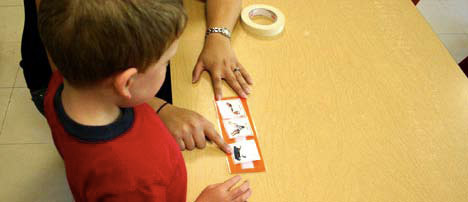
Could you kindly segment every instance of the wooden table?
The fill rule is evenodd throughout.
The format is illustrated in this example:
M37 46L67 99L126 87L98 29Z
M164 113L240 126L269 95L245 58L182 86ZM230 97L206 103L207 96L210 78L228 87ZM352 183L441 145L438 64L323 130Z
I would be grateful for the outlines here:
M281 9L287 18L284 34L273 39L258 38L248 33L239 24L233 34L232 43L239 59L255 79L253 93L248 100L259 135L259 139L267 169L265 173L242 174L251 184L254 193L250 201L282 202L327 201L333 202L350 201L402 202L407 201L468 201L468 81L430 27L419 13L410 0L313 0L278 1L266 0L260 2L244 1L244 6L256 3L266 3ZM185 4L189 14L189 24L181 39L179 50L172 62L174 101L176 105L195 110L216 124L216 116L210 77L206 72L199 84L191 85L191 72L202 46L205 26L203 2L186 0ZM184 152L188 173L188 201L193 201L206 185L221 182L229 177L225 155L213 146L203 150ZM235 95L226 85L223 91L225 95Z

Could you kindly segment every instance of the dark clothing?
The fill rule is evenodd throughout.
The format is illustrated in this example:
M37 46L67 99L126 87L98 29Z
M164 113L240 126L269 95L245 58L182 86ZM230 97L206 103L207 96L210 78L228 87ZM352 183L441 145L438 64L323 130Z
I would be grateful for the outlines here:
M24 0L24 4L25 20L22 38L21 51L22 59L19 65L22 67L25 78L27 85L31 92L35 92L41 90L46 89L49 81L52 75L50 66L48 61L46 52L40 38L38 30L37 19L36 6L34 0Z
M467 57L459 63L459 65L460 67L467 77L468 77L468 57Z

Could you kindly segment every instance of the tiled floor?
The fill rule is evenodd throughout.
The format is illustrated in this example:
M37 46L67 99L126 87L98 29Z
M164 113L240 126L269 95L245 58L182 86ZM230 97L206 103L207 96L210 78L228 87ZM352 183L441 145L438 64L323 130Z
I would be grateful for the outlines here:
M444 44L457 62L459 62L468 56L468 0L421 0L417 7L432 27L434 32L437 33L440 39Z
M43 201L72 201L66 182L63 164L52 143L46 122L35 109L31 101L22 73L18 65L20 57L20 41L24 15L21 0L0 0L0 166L0 201L16 202ZM468 0L422 0L418 7L422 14L429 22L447 48L458 62L468 55L468 6Z
M21 0L0 0L0 188L0 202L24 202L39 201L43 202L56 201L73 201L66 180L63 163L52 142L46 121L36 110L30 99L29 92L18 64L20 59L20 44L23 22L24 24L23 4Z

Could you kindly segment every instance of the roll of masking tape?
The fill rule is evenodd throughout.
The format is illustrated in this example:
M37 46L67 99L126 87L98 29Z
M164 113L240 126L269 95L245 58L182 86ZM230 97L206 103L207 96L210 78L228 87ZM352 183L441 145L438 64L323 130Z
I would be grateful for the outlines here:
M274 36L279 34L283 31L285 24L285 17L283 13L278 9L274 7L268 5L260 4L255 4L247 7L243 9L241 15L241 19L246 30L254 34L262 36ZM255 23L252 19L258 16L268 17L274 23L265 25Z

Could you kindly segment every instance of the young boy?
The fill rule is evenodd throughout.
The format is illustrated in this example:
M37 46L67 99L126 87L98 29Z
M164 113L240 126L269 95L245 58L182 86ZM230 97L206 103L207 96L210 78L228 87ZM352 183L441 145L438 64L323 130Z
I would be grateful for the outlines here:
M175 0L42 0L39 12L39 27L42 40L58 70L53 73L44 102L46 116L57 148L64 161L69 185L76 201L185 201L187 180L184 160L178 146L153 109L146 102L153 98L163 82L168 61L176 52L179 37L185 27L186 16L180 2ZM245 201L251 194L248 182L234 188L240 177L236 176L223 183L208 186L198 197L196 201Z

